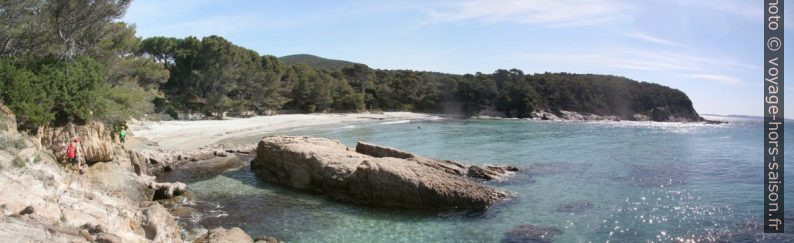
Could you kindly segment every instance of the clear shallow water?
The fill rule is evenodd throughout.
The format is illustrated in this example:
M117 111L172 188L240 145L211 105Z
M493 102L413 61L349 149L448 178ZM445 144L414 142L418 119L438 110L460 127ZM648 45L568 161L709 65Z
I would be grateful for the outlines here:
M552 237L554 242L628 242L723 239L733 241L794 240L791 234L772 239L760 233L763 182L761 121L738 121L719 125L623 122L588 123L542 122L514 120L442 120L358 123L278 132L272 134L305 135L334 138L352 147L359 140L393 147L430 157L455 160L471 164L508 164L517 166L522 170L508 181L487 183L516 194L512 199L483 212L433 212L367 208L330 201L319 195L304 193L257 181L248 166L201 178L191 178L188 185L201 211L213 211L194 221L207 228L218 226L242 228L252 236L266 235L293 242L418 242L493 242L503 240L506 232L521 224L558 228L561 233ZM255 143L262 134L236 140L242 143Z

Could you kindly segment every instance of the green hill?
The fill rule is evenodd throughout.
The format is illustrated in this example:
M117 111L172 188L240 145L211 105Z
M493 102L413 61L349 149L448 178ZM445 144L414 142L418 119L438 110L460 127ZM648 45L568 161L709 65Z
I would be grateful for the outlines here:
M307 54L294 54L296 55L291 55L280 57L277 59L285 64L292 65L305 64L313 68L318 69L322 69L330 71L340 71L346 67L352 67L355 63L341 60L329 59Z

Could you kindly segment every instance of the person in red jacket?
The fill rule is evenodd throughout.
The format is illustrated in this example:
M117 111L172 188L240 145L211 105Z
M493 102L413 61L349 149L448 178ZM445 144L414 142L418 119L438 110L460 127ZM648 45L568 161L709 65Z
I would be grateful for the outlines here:
M68 161L71 163L77 164L78 171L82 172L81 164L78 157L77 148L79 142L79 138L74 138L68 145L66 153L67 155Z

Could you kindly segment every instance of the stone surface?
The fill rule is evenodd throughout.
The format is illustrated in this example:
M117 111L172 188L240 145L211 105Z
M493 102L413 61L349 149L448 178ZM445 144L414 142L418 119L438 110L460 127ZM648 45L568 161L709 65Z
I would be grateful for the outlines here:
M541 243L552 242L553 237L562 233L563 232L559 229L551 227L545 227L526 224L522 224L515 227L509 231L505 233L505 236L502 240L502 242L517 242L534 242Z
M180 233L180 229L175 221L174 217L161 205L155 203L148 207L144 212L144 218L142 226L145 231L146 238L154 242L180 242L182 241Z
M45 126L40 129L37 136L40 140L41 145L51 150L59 161L66 161L66 149L71 140L78 137L80 141L77 152L79 157L89 164L100 162L108 162L114 159L116 145L113 141L112 132L101 122L93 121L83 125L68 124L60 127Z
M23 166L0 168L0 195L14 195L0 197L0 240L13 242L181 242L180 230L170 214L161 205L149 203L154 194L155 178L142 171L137 174L133 161L138 159L103 135L106 131L102 124L90 123L85 126L75 127L44 128L39 137L33 137L20 133L0 133L1 140L13 136L14 141L21 141L14 145L14 153L27 163ZM73 134L79 134L86 150L87 159L95 163L89 167L84 167L85 173L81 174L59 163L57 153L61 152L60 148L53 149L61 138L69 137ZM0 159L4 158L8 150L0 150ZM172 184L171 191L178 192L180 187ZM142 207L141 202L149 202Z
M392 157L410 160L419 164L451 174L456 175L466 175L466 166L450 160L436 160L420 156L393 148L361 142L358 142L356 148L356 152L380 158L383 157Z
M387 157L406 159L428 167L442 171L452 175L461 176L465 175L473 178L489 180L499 179L503 179L506 174L510 171L517 171L518 169L512 166L467 166L451 160L438 160L420 156L393 148L362 142L358 142L356 148L356 152L380 158Z
M414 208L467 208L482 209L507 196L504 193L467 179L413 160L390 157L380 158L352 151L337 141L323 138L283 136L276 136L263 138L258 145L256 158L251 162L251 167L255 174L262 180L322 193L338 200L360 204L369 205Z
M255 242L252 238L241 229L237 227L226 229L222 227L218 227L210 230L207 235L194 241L196 243L236 243Z
M283 241L279 241L277 238L273 237L263 236L261 237L257 237L254 241L254 242L261 243L278 243Z
M0 133L15 134L17 133L17 129L16 118L9 108L1 104L0 105Z

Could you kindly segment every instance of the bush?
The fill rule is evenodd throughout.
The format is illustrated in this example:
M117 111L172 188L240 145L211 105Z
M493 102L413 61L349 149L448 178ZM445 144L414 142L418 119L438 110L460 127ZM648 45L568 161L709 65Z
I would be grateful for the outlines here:
M18 139L17 139L14 145L16 149L22 149L27 148L27 144L25 143L25 139L21 137Z
M135 82L125 82L116 86L112 87L106 97L106 108L107 108L102 117L106 121L113 123L122 123L129 119L130 117L141 118L146 114L154 111L154 105L152 102L155 98L156 94L156 90L146 89L140 86Z
M3 98L7 103L9 107L16 115L18 120L23 127L37 126L46 124L54 119L55 115L51 110L53 103L52 98L48 96L44 84L39 77L35 75L32 71L24 68L18 63L6 58L0 59L0 74L7 89L3 94Z
M83 122L95 116L103 116L107 108L103 98L107 97L108 87L106 80L106 72L103 65L92 59L87 57L80 57L70 61L51 61L42 65L39 69L39 74L42 81L46 80L47 92L54 101L52 110L55 114L56 123L75 122Z
M0 136L0 150L9 150L9 149L14 147L14 144L11 138L4 136Z
M18 155L16 155L12 163L13 166L17 168L21 168L25 167L27 162L26 163L25 159Z

